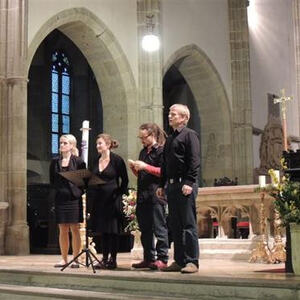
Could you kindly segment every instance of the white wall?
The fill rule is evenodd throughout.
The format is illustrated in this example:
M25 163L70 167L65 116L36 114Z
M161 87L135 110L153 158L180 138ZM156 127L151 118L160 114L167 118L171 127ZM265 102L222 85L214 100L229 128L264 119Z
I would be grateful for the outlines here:
M136 0L29 0L28 11L29 9L29 16L28 21L29 25L28 32L28 37L29 45L40 28L45 23L52 17L63 10L78 7L83 7L89 10L99 18L109 29L117 39L128 60L133 72L136 81L137 83L137 24Z
M287 113L287 121L288 134L299 136L299 117L297 99L294 48L294 43L292 13L292 0L250 0L250 5L248 9L248 16L250 40L250 59L251 81L251 90L253 109L253 126L263 129L267 122L268 109L267 98L267 93L275 94L279 95L280 88L285 88L287 96L294 96L294 100L288 104ZM259 167L259 148L260 140L254 137L254 149L255 167Z
M171 55L179 49L190 44L195 44L205 52L216 68L224 84L228 96L231 103L231 80L230 57L229 32L227 0L162 0L161 3L163 60L165 66Z

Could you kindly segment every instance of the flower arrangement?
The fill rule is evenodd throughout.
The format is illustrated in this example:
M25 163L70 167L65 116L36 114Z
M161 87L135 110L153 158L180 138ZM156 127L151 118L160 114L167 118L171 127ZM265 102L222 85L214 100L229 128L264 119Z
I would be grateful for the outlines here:
M300 224L300 182L295 182L291 181L288 175L282 177L281 181L278 180L273 169L269 169L269 174L271 177L274 184L270 189L266 191L275 199L274 204L276 209L280 215L282 221L284 226L288 225L290 223L295 223ZM287 169L284 159L281 159L281 164L283 169Z
M130 232L137 231L140 229L139 228L136 215L137 193L136 191L131 189L130 191L129 189L129 194L128 196L124 195L122 201L124 206L123 207L123 211L127 220L128 220L128 224L125 228L125 232Z

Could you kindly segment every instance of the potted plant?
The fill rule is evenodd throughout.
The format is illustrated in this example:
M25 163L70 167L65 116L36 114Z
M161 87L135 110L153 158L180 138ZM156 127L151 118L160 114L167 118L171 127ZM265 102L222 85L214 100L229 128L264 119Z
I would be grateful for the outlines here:
M282 225L286 227L287 231L287 240L286 244L287 252L287 256L289 255L288 251L289 245L289 241L291 244L291 254L293 269L295 274L300 275L300 210L300 182L295 182L290 180L288 176L283 176L280 182L278 180L275 175L274 170L270 169L269 173L274 183L273 187L268 193L275 198L274 203L275 207L279 214L282 221ZM283 160L282 162L283 168L286 168ZM289 229L290 230L290 242L289 240Z

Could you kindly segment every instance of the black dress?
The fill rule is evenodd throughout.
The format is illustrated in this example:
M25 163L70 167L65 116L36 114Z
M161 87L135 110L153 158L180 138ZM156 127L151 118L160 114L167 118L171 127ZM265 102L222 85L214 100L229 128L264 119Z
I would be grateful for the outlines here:
M61 167L61 158L56 158L52 160L50 167L50 182L56 191L55 200L55 209L56 221L58 224L77 223L83 222L83 215L82 200L81 196L83 191L67 180L59 174L59 172L72 171L80 169L85 169L86 165L81 158L72 155L70 158L69 167Z
M90 228L92 232L97 234L100 233L119 234L122 230L122 220L121 203L123 194L128 194L128 177L125 162L121 157L114 153L110 152L110 161L106 168L101 173L99 170L99 156L93 166L92 172L105 181L106 183L89 189L88 196L88 200L90 203L90 209L89 207L91 217L90 222Z

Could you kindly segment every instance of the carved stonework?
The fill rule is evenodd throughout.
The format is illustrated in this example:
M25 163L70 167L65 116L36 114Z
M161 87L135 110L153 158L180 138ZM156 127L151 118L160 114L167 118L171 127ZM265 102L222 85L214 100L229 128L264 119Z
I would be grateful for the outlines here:
M280 169L280 160L282 155L283 147L283 132L281 123L279 118L271 118L268 122L264 129L261 140L260 149L260 161L261 161L259 170L260 174L267 173L269 169Z
M204 169L207 170L210 168L211 168L215 167L215 163L217 156L217 149L216 138L214 133L210 133L208 138L207 147L204 157Z

